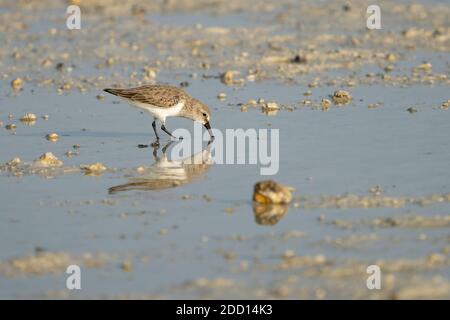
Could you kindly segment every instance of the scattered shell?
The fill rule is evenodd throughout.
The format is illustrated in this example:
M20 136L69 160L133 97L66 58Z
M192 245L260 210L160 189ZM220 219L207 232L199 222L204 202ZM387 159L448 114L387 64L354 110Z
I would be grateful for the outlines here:
M133 270L133 266L131 261L129 260L125 260L121 265L121 269L125 272L131 272Z
M287 204L291 202L292 198L292 192L293 188L281 185L272 180L265 180L267 181L262 181L255 184L254 189L253 200L259 203L266 204Z
M321 104L322 110L326 111L327 110L328 110L331 105L331 101L328 99L322 99Z
M428 71L432 69L432 64L430 63L424 63L422 64L417 67L419 70Z
M46 59L42 61L41 66L42 66L46 68L51 66L52 65L52 61L50 59Z
M23 86L24 82L21 78L17 78L13 80L12 79L11 84L12 88L16 90L20 90Z
M155 79L157 75L156 70L154 68L146 67L144 69L145 76L150 79Z
M14 130L16 129L16 125L14 124L7 124L5 127L5 129L10 130Z
M6 165L6 166L11 167L19 165L21 163L21 159L18 157L14 157L14 158L7 162Z
M417 108L411 107L407 109L408 112L412 114L417 112L419 110L415 109Z
M217 98L220 100L225 100L227 96L226 93L222 93L224 92L220 93L217 95Z
M284 260L285 259L289 259L295 257L295 252L292 250L287 250L285 251L284 251L282 256Z
M263 109L268 110L279 110L280 108L278 104L274 102L268 102L264 104Z
M232 85L234 82L234 76L236 72L234 71L228 70L221 75L221 79L224 84L228 85Z
M55 133L51 133L46 135L46 139L49 141L55 142L59 140L59 135Z
M95 163L87 165L81 165L80 168L84 171L86 175L98 175L104 172L104 171L108 169L102 164L98 162L96 163Z
M304 55L297 54L294 58L291 59L291 63L306 64L307 62L307 57Z
M35 114L31 113L27 113L22 117L21 116L20 121L25 122L32 122L37 120L37 118Z
M388 54L387 54L385 58L386 58L387 61L393 62L397 60L397 58L395 54L390 53Z
M50 152L46 152L37 159L35 161L36 164L46 167L57 167L62 166L63 162L61 161L55 156Z
M442 103L441 107L439 108L444 109L448 109L450 106L450 99Z
M59 88L64 91L68 91L71 90L72 87L70 83L65 83Z
M335 104L342 105L350 103L352 101L352 97L349 92L342 90L337 90L333 95L333 100Z
M223 210L228 214L230 214L234 213L235 209L235 208L232 207L228 207Z
M96 96L97 100L104 100L105 96L103 94L99 94Z

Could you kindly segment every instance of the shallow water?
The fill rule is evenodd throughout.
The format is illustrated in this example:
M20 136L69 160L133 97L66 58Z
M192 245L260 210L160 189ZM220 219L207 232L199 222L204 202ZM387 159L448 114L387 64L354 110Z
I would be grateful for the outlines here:
M351 260L367 266L377 260L420 259L449 247L448 224L435 227L376 227L366 222L378 218L419 215L425 217L448 215L449 201L422 206L410 204L400 207L315 208L293 207L274 225L258 225L253 212L251 199L254 182L268 178L259 175L259 165L210 165L194 179L176 187L159 190L132 190L109 193L109 188L127 183L137 167L155 165L151 148L139 149L136 145L152 143L151 118L108 95L101 102L94 97L101 92L94 89L85 94L74 92L59 95L45 87L29 85L16 97L8 97L9 88L2 90L0 101L0 122L17 124L16 133L0 128L0 164L18 155L23 161L31 161L50 150L68 166L99 162L113 169L98 176L85 176L81 173L63 174L49 178L33 175L15 177L3 172L0 178L0 262L30 254L38 249L53 252L67 252L74 256L99 252L114 257L101 268L82 268L82 290L76 292L65 290L66 273L38 275L28 274L9 277L0 275L0 298L61 297L164 297L169 298L236 297L273 297L270 292L293 277L297 278L288 294L275 297L310 297L317 288L326 288L328 298L372 295L359 277L366 271L358 269L350 277L308 276L295 268L277 269L284 251L293 250L297 256L325 255L332 267L344 267ZM353 95L353 102L347 106L330 108L326 113L297 103L307 98L319 102L340 87L324 86L311 89L313 96L303 97L308 86L271 80L247 84L243 87L230 87L215 79L192 79L186 70L174 70L158 76L158 81L173 84L188 81L187 92L211 106L213 113L213 127L223 131L228 128L280 128L280 170L271 179L296 188L294 196L307 198L351 194L368 196L372 187L379 185L387 197L419 197L450 193L448 163L450 156L448 112L438 108L448 98L448 86L443 84L398 86L378 84L346 88ZM449 53L437 54L424 50L402 62L396 71L401 73L426 60L442 73L448 74ZM257 107L241 113L237 104L260 97L296 107L294 111L280 110L276 116L267 116ZM221 17L220 21L206 14L196 14L184 23L231 27L241 20L244 27L247 22L242 16ZM411 271L425 280L437 275L446 280L450 275L449 267ZM375 239L356 241L347 246L338 246L327 243L327 239L374 235ZM188 285L198 278L230 279L231 285ZM20 116L31 111L39 117L36 124L29 127L17 120ZM192 122L181 119L169 119L167 127L193 129ZM154 23L181 24L175 14L155 19ZM59 142L49 142L44 137L48 132L56 132L61 136ZM350 221L354 227L340 229L332 220ZM132 272L124 272L119 265L126 260L132 260ZM407 271L397 276L399 285L408 286ZM69 158L63 155L77 143L79 154ZM347 72L339 71L328 72L328 78L344 76ZM221 91L228 95L224 102L215 97ZM371 110L366 106L379 102L379 107ZM405 110L414 106L418 112L411 114ZM285 236L295 230L298 236ZM48 120L41 120L42 115L50 115ZM420 240L420 234L426 234L426 240ZM302 287L312 291L305 295Z

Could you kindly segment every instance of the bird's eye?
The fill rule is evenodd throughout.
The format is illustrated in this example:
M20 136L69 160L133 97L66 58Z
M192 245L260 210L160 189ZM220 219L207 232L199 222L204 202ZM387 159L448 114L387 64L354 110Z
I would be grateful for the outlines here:
M207 114L205 113L201 114L205 117L207 117Z

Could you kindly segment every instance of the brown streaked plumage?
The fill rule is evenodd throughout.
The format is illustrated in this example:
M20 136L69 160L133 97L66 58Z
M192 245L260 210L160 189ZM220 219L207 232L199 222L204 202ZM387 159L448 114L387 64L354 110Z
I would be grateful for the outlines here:
M126 100L136 107L149 112L153 115L154 119L152 126L158 141L159 139L156 129L156 120L161 121L161 129L172 137L174 136L165 128L165 122L167 117L175 116L187 118L201 123L207 128L212 138L214 138L209 124L211 113L208 106L198 100L193 98L182 89L168 85L147 85L139 87L124 89L104 89L104 91L122 98Z

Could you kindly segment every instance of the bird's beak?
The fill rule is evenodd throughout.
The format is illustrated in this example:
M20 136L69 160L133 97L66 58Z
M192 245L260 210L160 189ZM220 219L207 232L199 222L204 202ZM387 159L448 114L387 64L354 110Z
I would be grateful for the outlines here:
M209 122L206 122L204 125L204 126L208 131L212 139L214 139L214 136L212 132L211 127Z

